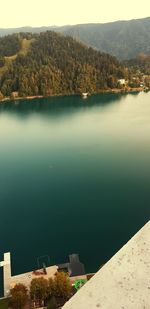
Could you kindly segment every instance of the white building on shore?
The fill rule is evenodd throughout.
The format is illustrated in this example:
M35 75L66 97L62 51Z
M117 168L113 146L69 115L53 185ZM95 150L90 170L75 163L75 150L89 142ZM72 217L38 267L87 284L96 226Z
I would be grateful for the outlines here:
M118 79L118 83L122 86L125 86L126 84L126 80L124 79Z

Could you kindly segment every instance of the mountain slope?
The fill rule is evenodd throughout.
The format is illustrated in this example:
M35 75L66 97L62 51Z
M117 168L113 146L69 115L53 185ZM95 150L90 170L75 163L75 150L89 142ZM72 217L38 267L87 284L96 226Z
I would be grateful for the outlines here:
M26 27L14 29L0 29L0 36L5 35L11 33L26 32L39 33L48 30L53 30L73 37L87 45L104 52L108 53L117 57L118 59L123 60L135 58L140 53L150 54L150 17L147 18L127 21L121 21L109 23L101 24L85 24L72 26L54 27L44 27L38 28Z
M150 16L149 18L127 21L120 21L112 23L102 24L95 24L79 25L66 28L58 29L58 31L62 31L64 34L73 36L75 38L86 44L104 52L106 52L115 56L121 60L134 58L140 53L150 54Z
M149 75L150 77L150 55L140 54L137 58L128 60L123 63L127 66L128 66L128 67L136 72L140 70L141 73L145 75Z
M19 34L18 36L17 47L15 51L15 55L5 57L4 50L7 54L7 45L10 46L9 42L10 36L6 37L4 45L0 55L0 91L5 96L10 96L12 92L17 91L20 96L47 95L70 94L85 92L89 91L91 93L98 92L102 89L105 89L117 87L118 78L123 78L128 71L113 57L107 54L101 53L81 44L72 38L61 35L54 32L46 32L39 34ZM21 47L19 51L16 53L18 49L18 40Z

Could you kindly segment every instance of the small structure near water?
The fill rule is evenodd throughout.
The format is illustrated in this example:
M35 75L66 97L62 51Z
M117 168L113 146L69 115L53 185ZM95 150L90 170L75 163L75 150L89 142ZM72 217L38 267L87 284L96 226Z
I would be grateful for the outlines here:
M118 79L118 83L122 86L125 86L126 84L126 80L122 78L123 79Z
M88 97L88 93L82 93L82 98L85 99Z
M81 276L81 275L85 275L85 269L84 264L80 262L79 257L79 255L77 254L71 254L73 255L69 255L69 262L64 264L59 264L58 267L58 271L64 271L68 272L70 277Z

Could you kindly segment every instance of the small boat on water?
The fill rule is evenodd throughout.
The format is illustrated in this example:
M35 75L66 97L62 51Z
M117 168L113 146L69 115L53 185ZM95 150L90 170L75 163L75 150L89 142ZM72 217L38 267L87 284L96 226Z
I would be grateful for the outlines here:
M86 99L88 97L88 93L82 93L82 98Z

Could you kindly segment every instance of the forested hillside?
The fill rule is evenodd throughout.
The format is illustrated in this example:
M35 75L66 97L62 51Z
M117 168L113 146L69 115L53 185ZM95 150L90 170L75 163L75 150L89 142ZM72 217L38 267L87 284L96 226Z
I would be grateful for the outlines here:
M111 23L101 24L96 24L78 25L62 29L60 29L65 35L70 35L79 40L92 47L115 56L120 60L124 60L134 58L141 53L150 54L150 16L149 18L127 21L120 21Z
M120 21L102 24L86 24L70 26L56 27L45 27L37 28L27 27L12 29L0 29L0 36L12 33L22 32L26 32L39 33L48 30L53 30L73 37L87 45L93 47L93 48L115 56L121 60L125 60L135 58L141 53L150 54L150 17L146 18L127 21Z
M140 72L144 73L142 74L150 75L150 55L142 54L140 54L137 58L129 60L124 62L124 64L133 70L133 68L135 72L136 71L140 70Z
M19 35L13 34L15 35L9 35L5 37L0 38L0 55L3 56L11 56L15 54L20 51L21 45L21 41L19 39Z
M127 70L112 56L96 51L81 44L72 38L68 37L50 31L39 34L35 34L27 33L10 36L1 39L0 58L0 90L3 96L10 96L12 92L18 92L19 96L23 96L42 95L47 96L51 95L68 94L80 93L86 91L91 93L98 92L102 89L114 88L118 86L118 79L123 77L127 74Z

